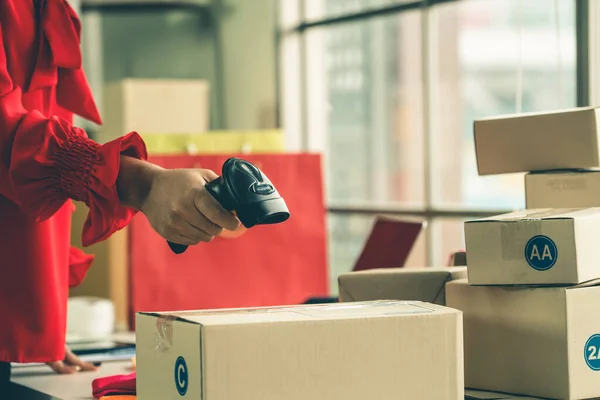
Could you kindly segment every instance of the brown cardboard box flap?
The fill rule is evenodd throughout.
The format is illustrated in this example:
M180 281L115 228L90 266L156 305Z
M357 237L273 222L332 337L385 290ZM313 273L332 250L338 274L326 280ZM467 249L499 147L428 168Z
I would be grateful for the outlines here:
M444 288L446 283L452 280L466 278L467 274L467 267L429 267L425 268L410 268L376 269L366 271L354 272L340 275L338 280L340 301L361 301L393 299L398 300L415 300L441 304L445 303Z
M466 223L497 222L508 222L531 221L566 219L582 218L587 217L598 217L600 214L600 207L593 207L591 208L574 208L552 209L530 209L522 210L500 215L468 221Z
M580 284L566 287L566 289L571 289L584 288L596 286L600 286L600 279L594 279L589 281L581 283Z
M586 288L591 287L600 286L600 279L594 279L579 284L569 285L505 285L484 285L487 286L493 286L511 288L519 289L542 288L562 288L566 290L573 290L581 288ZM460 278L448 282L447 285L462 284L469 284L468 279L464 278ZM473 285L476 286L482 286L480 285Z
M153 316L164 322L171 321L178 321L206 326L212 325L235 324L270 323L287 321L294 322L309 321L319 319L352 319L370 317L377 317L385 315L426 314L436 313L441 314L454 313L455 310L437 305L419 301L406 301L383 300L373 301L346 303L317 304L296 306L264 307L192 311L165 313L140 313L140 314Z
M497 392L466 389L465 392L465 399L468 400L544 400L544 399L536 397L522 396Z

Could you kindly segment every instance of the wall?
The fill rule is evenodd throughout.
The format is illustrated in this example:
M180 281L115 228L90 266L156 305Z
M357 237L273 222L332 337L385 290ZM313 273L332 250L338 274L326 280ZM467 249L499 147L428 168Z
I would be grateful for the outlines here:
M126 77L153 78L188 78L207 79L211 84L211 129L256 129L276 127L277 102L276 89L275 11L274 0L213 0L214 5L203 12L184 10L161 11L141 9L135 12L86 12L82 15L83 25L83 47L84 66L96 97L102 109L101 89L103 84ZM83 124L89 129L94 130L93 124ZM74 7L79 2L72 0Z
M276 57L275 36L276 22L274 0L223 0L224 10L219 22L219 39L221 47L223 77L225 105L225 123L228 129L251 129L272 128L276 126L277 103L276 88Z

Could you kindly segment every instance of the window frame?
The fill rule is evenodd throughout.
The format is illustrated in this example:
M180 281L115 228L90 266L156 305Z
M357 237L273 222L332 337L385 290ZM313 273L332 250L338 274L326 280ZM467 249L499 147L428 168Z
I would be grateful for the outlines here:
M434 134L430 121L431 111L430 102L432 77L430 68L431 60L430 46L431 34L431 9L437 5L461 1L463 0L433 0L411 1L381 6L339 16L307 21L304 13L306 0L279 0L276 4L278 16L283 8L278 2L294 3L296 21L281 24L281 17L276 35L276 45L278 50L279 98L282 104L280 121L285 121L286 107L296 108L294 117L287 119L296 123L286 125L286 144L289 151L320 151L326 137L320 132L308 130L309 118L307 107L306 33L312 29L333 26L350 22L362 21L378 17L396 15L421 9L421 40L420 44L422 51L423 100L424 196L422 207L413 207L398 205L382 207L367 204L361 205L338 204L327 201L326 208L327 212L332 214L363 215L388 215L402 217L415 217L423 219L429 227L436 221L442 221L449 218L456 219L480 218L512 211L507 209L489 209L440 207L435 205L432 197L433 183L431 165L432 149L430 140ZM600 49L600 26L596 26L592 21L600 21L600 5L590 0L576 0L575 6L576 24L576 89L577 107L588 106L591 102L600 102ZM285 56L282 49L285 36L297 36L299 49L298 95L297 104L286 104L290 99L284 96L282 86L286 84L285 66ZM445 261L446 255L436 255L435 250L438 246L436 232L432 229L425 229L425 233L427 265L439 264L440 260Z

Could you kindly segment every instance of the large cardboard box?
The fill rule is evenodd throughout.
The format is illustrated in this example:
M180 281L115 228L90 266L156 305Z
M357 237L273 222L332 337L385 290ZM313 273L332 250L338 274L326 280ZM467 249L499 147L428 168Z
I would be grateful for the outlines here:
M119 81L107 84L103 91L103 106L102 111L103 125L96 138L101 142L106 142L133 131L140 133L203 133L209 129L209 82L202 80L170 79L146 79L128 78Z
M467 267L427 267L425 268L391 268L367 270L341 274L338 279L339 289L339 301L346 302L380 300L415 300L444 305L445 301L445 283L452 280L467 278Z
M480 175L485 175L558 169L600 167L600 155L598 135L599 123L598 108L578 108L568 110L503 116L478 120L474 122L475 141L478 171Z
M464 320L465 366L465 385L470 388L522 394L554 399L575 400L600 397L600 317L600 292L599 281L583 285L567 287L510 287L472 286L464 279L446 284L447 305L462 311Z
M571 171L553 171L538 173L530 173L525 176L526 208L530 209L541 208L579 208L600 207L600 170L573 170Z
M465 222L465 236L468 259L468 278L472 285L576 284L594 279L600 278L600 264L597 257L598 241L600 234L600 208L586 209L547 209L525 210L493 217Z
M163 313L140 313L137 317L137 393L140 398L180 399L182 397L207 400L302 400L313 399L444 400L462 400L464 395L462 329L461 315L459 311L432 304L417 302L382 301L375 302L211 311Z

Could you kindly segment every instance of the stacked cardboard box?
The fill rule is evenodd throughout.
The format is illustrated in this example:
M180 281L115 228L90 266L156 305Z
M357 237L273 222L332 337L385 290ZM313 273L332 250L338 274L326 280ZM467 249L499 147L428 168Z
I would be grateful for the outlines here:
M475 123L475 137L479 173L485 175L526 171L527 210L465 223L465 237L467 249L468 279L449 282L446 286L447 305L463 311L465 343L465 381L466 387L558 399L578 400L600 397L600 295L600 263L597 257L600 217L599 175L597 171L584 170L600 166L598 110L591 107L560 112L514 116L482 120Z
M132 131L138 132L142 134L159 134L168 133L173 134L204 133L208 131L210 124L209 118L210 100L209 96L210 88L207 81L194 79L139 79L129 78L107 84L103 91L103 125L96 139L101 142L107 142Z
M467 278L467 272L466 267L430 267L428 268L384 268L353 272L342 274L338 277L339 293L339 301L344 302L368 301L377 300L391 300L422 301L442 305L446 305L445 284L450 281Z

